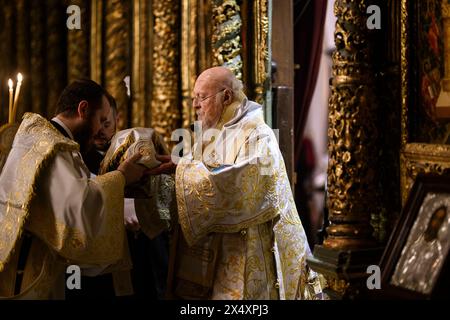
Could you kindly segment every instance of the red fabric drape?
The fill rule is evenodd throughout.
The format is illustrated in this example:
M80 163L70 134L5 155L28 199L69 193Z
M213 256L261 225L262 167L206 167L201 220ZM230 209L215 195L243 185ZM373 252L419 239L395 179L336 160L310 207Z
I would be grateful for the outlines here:
M296 70L294 88L294 114L295 120L294 124L295 134L294 139L295 149L294 159L296 168L298 167L301 150L303 133L310 105L316 84L317 77L319 70L322 52L323 34L325 23L328 0L312 0L308 4L306 9L302 12L302 6L295 8L294 17L295 24L294 27L294 63L300 65L300 70ZM329 1L331 6L333 1ZM301 1L302 4L307 1Z

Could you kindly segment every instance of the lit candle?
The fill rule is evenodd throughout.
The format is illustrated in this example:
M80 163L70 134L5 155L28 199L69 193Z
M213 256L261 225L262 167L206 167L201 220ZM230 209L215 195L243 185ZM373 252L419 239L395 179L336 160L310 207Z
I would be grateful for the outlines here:
M9 92L9 105L8 122L11 123L12 123L13 99L13 84L14 86L12 79L10 79L8 80Z
M14 97L13 113L12 118L12 122L15 122L15 119L17 111L17 105L20 92L21 85L23 78L22 74L20 73L18 73L17 78L18 81Z

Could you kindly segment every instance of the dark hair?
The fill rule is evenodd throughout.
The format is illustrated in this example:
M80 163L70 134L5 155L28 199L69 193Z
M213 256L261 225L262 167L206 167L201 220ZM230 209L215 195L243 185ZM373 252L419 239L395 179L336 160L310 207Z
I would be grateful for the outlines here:
M105 94L106 98L109 95L104 88L95 82L91 80L87 79L80 79L74 81L64 89L58 100L56 110L56 115L60 114L64 114L64 116L70 117L74 116L77 112L78 106L81 101L86 100L89 105L89 113L101 108L102 104L102 98Z

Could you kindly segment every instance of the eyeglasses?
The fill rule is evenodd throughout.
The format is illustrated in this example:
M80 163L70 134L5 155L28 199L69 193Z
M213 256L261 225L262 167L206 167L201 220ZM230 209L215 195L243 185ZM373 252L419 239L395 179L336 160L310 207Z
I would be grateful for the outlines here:
M215 96L221 92L225 90L225 88L209 96L203 98L201 97L192 97L192 102L194 103L195 101L199 104L210 98Z

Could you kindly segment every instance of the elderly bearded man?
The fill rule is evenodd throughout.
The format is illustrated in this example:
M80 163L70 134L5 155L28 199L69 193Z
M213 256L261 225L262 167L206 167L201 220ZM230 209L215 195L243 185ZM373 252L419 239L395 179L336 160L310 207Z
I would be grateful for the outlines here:
M83 268L103 269L124 259L125 235L123 206L124 200L124 185L139 181L146 168L135 163L141 156L130 157L114 171L92 179L80 153L92 147L96 135L100 134L111 108L108 99L108 93L98 84L90 80L78 80L65 88L58 101L56 117L49 121L36 114L29 113L25 115L16 135L13 145L0 176L0 298L35 299L57 299L64 298L65 283L64 278L67 265L76 264Z
M180 231L176 237L177 243L172 254L173 262L170 268L169 288L173 298L192 299L317 299L322 297L319 276L307 267L306 258L311 254L304 231L296 209L282 156L274 133L264 121L261 105L248 100L242 92L242 84L231 71L223 67L216 67L204 71L197 79L194 89L193 106L204 131L203 141L195 141L193 152L183 157L176 166L176 186ZM167 162L150 172L154 174L171 172L175 166L168 158L160 157Z

